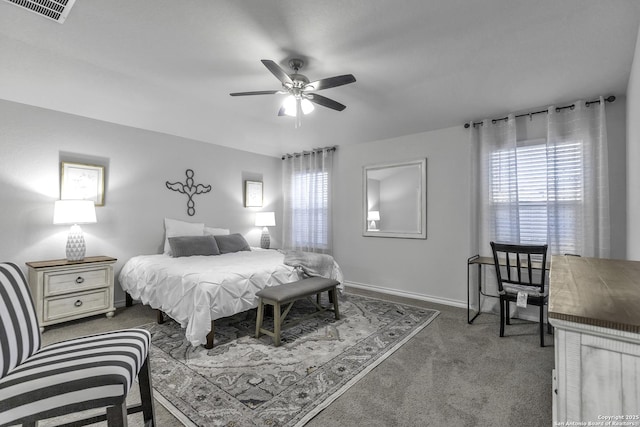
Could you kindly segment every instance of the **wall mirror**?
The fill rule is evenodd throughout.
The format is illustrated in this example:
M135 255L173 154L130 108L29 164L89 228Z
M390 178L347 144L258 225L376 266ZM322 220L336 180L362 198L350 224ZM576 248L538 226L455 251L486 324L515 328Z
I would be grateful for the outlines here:
M413 161L366 166L363 169L364 206L363 219L363 236L426 239L426 158Z

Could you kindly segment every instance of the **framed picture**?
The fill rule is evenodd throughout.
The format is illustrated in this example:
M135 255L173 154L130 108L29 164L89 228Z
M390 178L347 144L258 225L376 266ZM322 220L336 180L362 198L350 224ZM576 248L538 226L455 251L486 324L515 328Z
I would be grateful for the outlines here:
M245 181L245 207L263 207L263 183L258 181Z
M61 199L86 200L93 200L96 206L104 206L104 167L102 166L65 162L61 162Z

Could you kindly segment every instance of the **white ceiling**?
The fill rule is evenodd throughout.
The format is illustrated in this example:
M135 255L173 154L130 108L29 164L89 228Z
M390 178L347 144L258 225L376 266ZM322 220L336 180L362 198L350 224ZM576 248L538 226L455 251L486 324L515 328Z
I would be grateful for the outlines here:
M640 18L640 3L636 0L422 0L189 0L111 0L107 1L77 1L64 24L59 24L5 2L0 2L0 98L111 122L275 156L315 147L361 143L458 125L466 122L601 95L625 95ZM342 113L319 107L295 130L293 118L276 116L283 96L230 97L229 92L280 89L278 80L260 63L260 59L272 59L285 68L290 57L303 57L308 65L301 72L312 80L351 72L358 81L352 84L325 90L320 93L348 106Z

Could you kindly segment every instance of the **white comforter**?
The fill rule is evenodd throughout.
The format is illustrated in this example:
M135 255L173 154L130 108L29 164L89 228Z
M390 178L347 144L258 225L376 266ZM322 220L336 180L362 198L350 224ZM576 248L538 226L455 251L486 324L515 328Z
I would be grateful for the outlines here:
M186 328L186 338L195 346L206 343L206 337L211 327L211 321L245 311L257 306L258 300L255 294L263 288L297 280L302 277L300 271L284 264L284 255L278 251L254 249L250 251L244 251L215 256L197 256L173 258L167 255L142 255L131 258L124 266L119 275L120 286L133 297L152 307L163 311ZM342 283L343 279L340 268L335 264L334 273L332 278Z

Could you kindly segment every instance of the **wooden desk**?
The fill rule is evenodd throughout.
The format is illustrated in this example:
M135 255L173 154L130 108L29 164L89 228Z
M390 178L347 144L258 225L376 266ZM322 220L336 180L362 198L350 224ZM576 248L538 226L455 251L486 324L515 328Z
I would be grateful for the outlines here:
M623 416L618 421L634 422L640 426L640 331L640 262L563 256L553 256L550 275L549 321L555 328L555 364L553 402L553 423L603 421L602 416Z
M495 298L499 298L499 295L488 294L482 286L482 266L491 266L492 269L495 269L495 265L493 257L475 255L467 259L467 313L468 323L472 324L475 319L481 314L481 296ZM477 266L478 291L477 300L478 311L471 317L472 311L471 306L470 283L470 268L475 265ZM541 269L542 263L540 262L533 262L532 265L534 269ZM506 266L506 262L500 261L500 266ZM548 271L551 264L547 262L546 266ZM522 265L524 266L524 261Z

